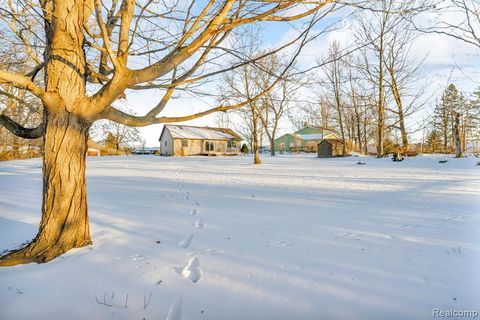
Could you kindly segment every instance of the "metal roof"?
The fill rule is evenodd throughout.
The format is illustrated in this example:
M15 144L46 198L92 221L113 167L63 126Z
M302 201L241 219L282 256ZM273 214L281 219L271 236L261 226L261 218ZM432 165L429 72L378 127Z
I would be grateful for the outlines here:
M303 140L319 140L323 139L323 134L299 134L300 138Z
M219 128L198 127L178 125L165 125L165 129L168 129L172 137L172 138L195 139L225 140L236 139L237 137L225 132L220 131Z

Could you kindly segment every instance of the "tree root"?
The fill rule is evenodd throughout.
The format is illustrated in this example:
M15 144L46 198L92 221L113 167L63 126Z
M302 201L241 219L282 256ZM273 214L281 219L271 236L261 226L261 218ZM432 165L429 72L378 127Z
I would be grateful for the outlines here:
M45 263L50 261L58 257L66 252L71 249L76 248L82 247L92 244L91 240L85 241L79 245L74 245L66 247L64 246L50 246L43 244L39 244L34 240L24 247L19 249L13 250L2 256L0 256L0 267L5 267L33 263Z

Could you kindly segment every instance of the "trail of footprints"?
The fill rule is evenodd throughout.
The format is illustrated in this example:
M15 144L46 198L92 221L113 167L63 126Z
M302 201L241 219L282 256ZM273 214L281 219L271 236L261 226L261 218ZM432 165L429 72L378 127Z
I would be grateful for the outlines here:
M178 273L184 278L192 283L196 283L199 282L202 276L202 271L198 257L192 256L192 253L187 253L188 260L185 265L181 268L176 268ZM193 217L200 213L199 207L200 203L191 199L191 195L189 191L184 191L183 182L178 173L176 175L176 179L179 183L178 190L179 191L184 193L184 200L191 201L196 206L189 211L189 215ZM194 238L194 233L189 233L183 240L178 243L178 247L181 249L188 249L191 245ZM192 225L194 229L204 229L204 223L202 219L197 219ZM179 312L181 305L176 301L172 306L173 310L175 310L174 314ZM169 317L173 319L176 317Z

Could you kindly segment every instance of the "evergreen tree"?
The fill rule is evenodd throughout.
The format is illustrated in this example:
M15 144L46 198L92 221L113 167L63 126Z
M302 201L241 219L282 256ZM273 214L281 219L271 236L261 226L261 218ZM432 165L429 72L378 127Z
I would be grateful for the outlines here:
M244 154L247 154L248 152L248 147L246 143L244 143L241 148L241 152Z
M434 126L438 131L440 133L443 147L443 152L448 152L450 148L454 145L454 137L453 133L454 127L454 119L456 112L461 112L463 99L464 100L462 96L459 92L454 84L450 84L444 91L442 95L440 103L436 107L434 117Z

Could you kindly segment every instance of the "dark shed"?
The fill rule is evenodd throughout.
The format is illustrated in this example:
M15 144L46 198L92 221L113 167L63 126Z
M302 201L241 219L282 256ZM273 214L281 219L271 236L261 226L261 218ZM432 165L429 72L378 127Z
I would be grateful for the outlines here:
M342 156L343 143L341 140L337 139L324 139L318 144L317 149L317 153L319 158L327 158L339 156Z

